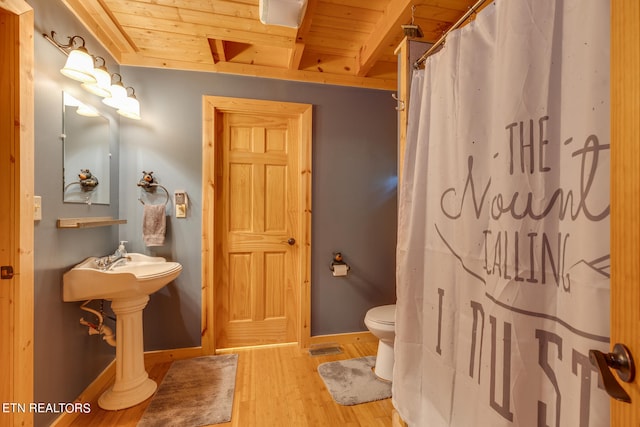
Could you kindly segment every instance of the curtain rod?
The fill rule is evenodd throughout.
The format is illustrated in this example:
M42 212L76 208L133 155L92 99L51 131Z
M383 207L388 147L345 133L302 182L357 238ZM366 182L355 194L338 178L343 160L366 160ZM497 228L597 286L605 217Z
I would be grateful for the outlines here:
M465 14L444 33L437 42L430 47L414 64L414 68L419 68L432 53L439 47L444 43L447 36L450 32L456 29L474 13L486 0L478 0Z

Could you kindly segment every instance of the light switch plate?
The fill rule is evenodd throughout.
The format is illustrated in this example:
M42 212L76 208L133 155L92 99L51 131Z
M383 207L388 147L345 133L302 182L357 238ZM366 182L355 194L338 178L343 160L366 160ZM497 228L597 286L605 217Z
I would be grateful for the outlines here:
M188 196L184 190L177 190L174 192L174 196L175 214L176 218L186 218L187 214Z
M38 221L42 220L42 200L41 196L34 196L34 221Z

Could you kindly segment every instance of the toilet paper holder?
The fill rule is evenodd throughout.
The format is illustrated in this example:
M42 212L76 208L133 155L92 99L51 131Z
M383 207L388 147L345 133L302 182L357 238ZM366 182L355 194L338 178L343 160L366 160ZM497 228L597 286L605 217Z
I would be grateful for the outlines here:
M346 266L347 271L349 271L350 267L344 260L341 252L334 252L332 261L330 265L330 269L333 273L334 269L334 266L338 265L342 265Z

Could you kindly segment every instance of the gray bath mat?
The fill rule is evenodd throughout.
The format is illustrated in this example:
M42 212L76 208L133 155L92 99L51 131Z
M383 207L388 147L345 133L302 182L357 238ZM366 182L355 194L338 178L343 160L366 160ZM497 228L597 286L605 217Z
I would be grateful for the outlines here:
M375 362L375 356L373 356L324 363L318 366L318 371L331 395L336 402L342 405L349 406L389 398L391 397L391 382L385 381L380 379L374 374L373 369Z
M209 356L180 360L173 362L152 400L139 422L137 427L166 426L186 426L195 427L221 423L230 421L234 395L238 355L234 354Z

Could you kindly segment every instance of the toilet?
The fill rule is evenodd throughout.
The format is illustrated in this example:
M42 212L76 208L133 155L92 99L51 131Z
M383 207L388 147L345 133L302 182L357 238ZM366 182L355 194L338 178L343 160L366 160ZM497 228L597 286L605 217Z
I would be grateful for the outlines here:
M367 311L364 322L371 333L379 339L378 348L374 372L380 378L388 381L392 380L394 360L395 321L396 304L374 307Z

